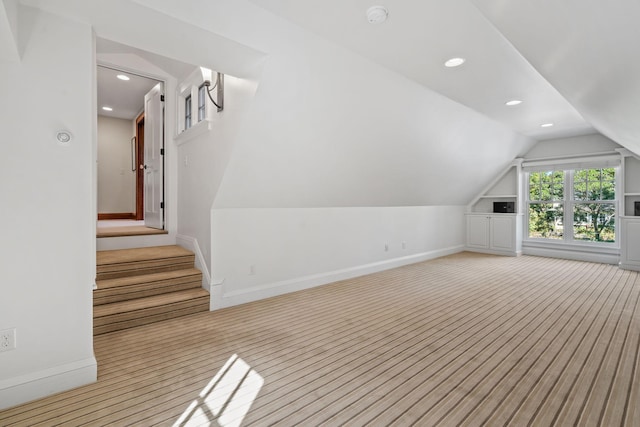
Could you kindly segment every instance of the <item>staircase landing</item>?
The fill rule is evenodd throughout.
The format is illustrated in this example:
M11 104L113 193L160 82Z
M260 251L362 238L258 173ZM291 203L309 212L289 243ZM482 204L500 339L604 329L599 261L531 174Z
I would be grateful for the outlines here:
M106 333L209 310L209 293L201 287L202 273L194 267L195 256L192 252L176 245L143 248L97 251L97 288L94 292L94 335Z

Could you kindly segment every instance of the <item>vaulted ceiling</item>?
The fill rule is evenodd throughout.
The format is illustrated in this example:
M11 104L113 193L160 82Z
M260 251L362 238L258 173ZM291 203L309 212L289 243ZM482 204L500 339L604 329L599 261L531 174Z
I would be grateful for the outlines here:
M389 13L387 21L380 24L368 24L366 10L376 4L376 0L305 0L251 0L252 2L321 36L341 45L508 126L520 133L540 140L589 133L595 130L640 154L640 59L635 53L640 42L640 3L636 0L618 0L611 2L596 0L539 0L534 2L505 0L386 0L382 3ZM467 61L458 68L444 68L444 62L451 57L464 57ZM522 100L520 105L508 107L505 103L511 100ZM551 127L540 127L546 123L554 123Z
M640 3L636 0L618 0L611 2L596 0L538 0L534 2L503 0L386 0L382 3L389 13L385 23L374 25L367 23L366 12L378 0L248 0L252 3L372 60L495 120L523 135L541 140L589 133L597 131L635 152L640 153L640 61L636 53L640 38ZM11 39L11 23L17 1L8 0L1 17L10 23L2 26L6 40ZM443 63L451 57L463 57L467 61L458 68L445 68ZM1 49L5 58L15 55L10 44ZM46 7L47 3L36 0L21 2ZM510 108L505 103L515 99L523 102ZM87 8L103 7L98 4L86 4ZM546 123L554 123L552 127L540 127Z
M89 24L97 37L188 64L200 65L258 83L258 90L247 104L242 124L233 122L233 152L216 200L218 207L419 206L465 205L515 157L522 156L539 140L599 132L636 153L640 153L640 61L635 54L639 35L640 5L636 0L616 0L614 5L597 0L537 0L533 2L503 0L385 0L389 18L379 26L367 23L366 12L373 0L187 0L20 0L20 4L35 11L44 11ZM474 176L474 180L458 180L436 188L431 183L441 176ZM444 67L445 60L460 56L467 60L458 68ZM4 21L11 23L15 14L6 6L19 0L6 0ZM0 34L15 34L13 27L0 25ZM523 102L511 107L504 104L514 98Z

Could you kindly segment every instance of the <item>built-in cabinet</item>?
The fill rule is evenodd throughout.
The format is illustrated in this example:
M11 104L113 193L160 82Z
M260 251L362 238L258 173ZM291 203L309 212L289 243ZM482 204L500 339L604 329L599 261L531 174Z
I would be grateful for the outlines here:
M623 157L622 165L623 171L623 196L621 200L621 210L623 214L620 218L620 267L625 269L640 270L640 217L635 208L635 204L640 202L640 160L630 152L626 150L619 150Z
M502 255L516 256L520 254L522 250L522 214L496 213L466 213L467 237L467 250Z
M514 256L522 253L523 232L525 225L523 196L524 188L522 180L522 159L516 159L513 163L475 198L467 207L466 220L466 249L472 251ZM615 149L621 156L621 173L619 183L619 215L616 220L619 227L620 257L619 267L640 271L640 157L625 149ZM514 213L499 213L494 211L495 202L512 202Z
M623 157L623 169L624 185L623 202L624 206L623 208L624 216L636 216L635 203L640 203L640 159L630 155Z
M640 217L623 217L621 220L621 242L620 267L625 269L636 270L640 271Z
M522 234L523 220L521 200L522 187L521 174L521 159L516 159L507 169L485 188L483 192L470 203L466 217L466 250L502 255L516 256L522 252ZM496 203L504 205L504 201L510 204L508 208L514 212L504 213L494 212Z

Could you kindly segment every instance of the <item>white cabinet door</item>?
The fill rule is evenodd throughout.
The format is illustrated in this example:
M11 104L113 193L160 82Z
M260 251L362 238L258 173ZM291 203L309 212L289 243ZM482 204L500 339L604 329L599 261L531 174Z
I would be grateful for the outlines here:
M472 248L485 249L489 249L489 234L490 220L487 215L467 215L467 246Z
M511 216L492 216L491 219L489 248L494 250L501 251L511 251L515 250L515 240L514 236L515 232L514 222L515 218Z
M476 213L466 213L467 235L466 248L471 251L475 251L500 255L516 256L521 253L522 236L521 215L510 214Z
M623 268L635 270L640 270L640 218L623 218L621 221L621 238L622 242L621 249L621 255L620 266Z

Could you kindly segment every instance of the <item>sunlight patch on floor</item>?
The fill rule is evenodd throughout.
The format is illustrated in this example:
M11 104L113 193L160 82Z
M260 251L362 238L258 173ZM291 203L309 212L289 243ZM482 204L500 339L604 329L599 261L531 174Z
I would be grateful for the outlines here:
M184 427L200 425L218 425L222 427L239 427L264 383L264 379L235 353L217 373L199 395L186 409L173 425L175 427Z

